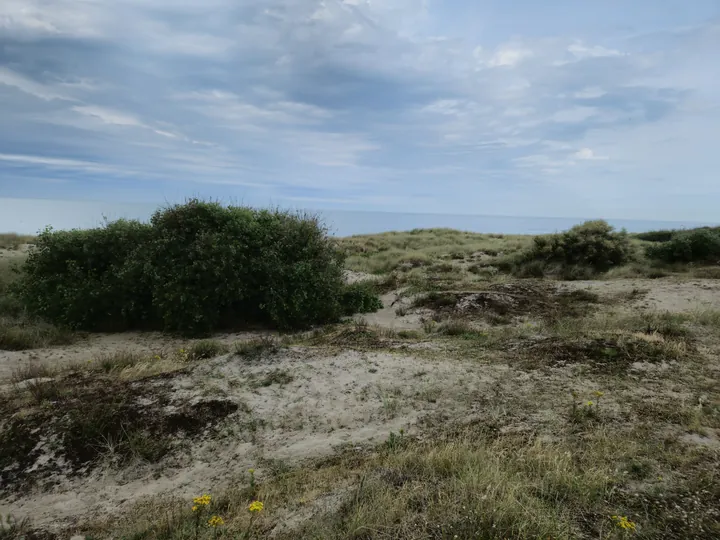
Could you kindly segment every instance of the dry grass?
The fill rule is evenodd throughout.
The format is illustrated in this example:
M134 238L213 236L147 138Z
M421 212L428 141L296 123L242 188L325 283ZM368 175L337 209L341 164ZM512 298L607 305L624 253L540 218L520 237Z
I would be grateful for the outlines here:
M347 451L334 458L266 477L265 481L239 487L216 496L204 514L224 517L223 535L234 538L273 538L342 539L510 538L519 539L625 538L612 516L623 515L636 525L635 538L713 538L720 529L714 498L719 491L697 465L712 463L712 452L699 453L673 445L665 451L657 450L642 432L626 433L600 428L586 434L555 442L514 435L496 436L475 427L421 441L391 433L386 442L368 452ZM195 536L195 520L188 501L167 499L141 504L121 520L103 525L103 531L112 530L115 536L139 539L177 539ZM687 477L669 490L659 474L673 461L686 467ZM259 516L250 513L247 506L254 500L264 501L264 508ZM202 525L198 531L199 538L212 538L215 531ZM673 507L688 494L692 496L692 507Z
M34 243L35 237L31 235L23 235L15 233L0 233L0 249L5 249L14 250L18 249L21 245Z
M435 261L462 260L473 260L473 254L476 258L482 253L490 257L517 252L529 244L532 240L532 236L482 234L458 231L450 229L425 229L406 232L392 232L375 235L356 236L340 239L339 244L349 255L347 266L353 270L377 274L386 273L401 267L408 269L429 266Z
M17 319L0 316L0 350L16 351L40 348L58 345L66 345L72 343L78 338L73 332L40 322L23 318Z

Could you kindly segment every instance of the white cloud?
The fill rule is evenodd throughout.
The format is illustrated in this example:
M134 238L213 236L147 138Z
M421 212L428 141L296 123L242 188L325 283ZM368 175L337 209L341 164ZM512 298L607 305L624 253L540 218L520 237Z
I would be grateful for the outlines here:
M600 156L596 155L592 149L588 148L583 148L579 150L574 154L574 158L581 160L592 160L590 161L599 160L607 160L610 158L607 156Z
M67 100L72 101L72 98L48 86L36 82L4 67L0 66L0 84L12 87L22 92L46 101L57 100Z
M576 57L580 59L589 58L623 56L625 54L620 51L603 47L598 45L592 46L587 46L581 42L577 42L567 47L567 50Z
M131 115L102 107L90 105L72 107L72 110L83 115L91 117L99 120L105 124L123 126L142 127L148 127L139 120Z
M534 53L530 50L520 46L510 45L506 45L499 48L494 54L487 64L491 67L500 67L504 66L509 67L513 67L517 65L521 62L532 57Z

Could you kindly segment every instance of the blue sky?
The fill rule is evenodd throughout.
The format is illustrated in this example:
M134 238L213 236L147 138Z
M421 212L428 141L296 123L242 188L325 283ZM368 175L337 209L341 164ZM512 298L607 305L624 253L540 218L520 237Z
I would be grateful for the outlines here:
M314 208L540 216L596 216L643 219L720 221L720 3L715 0L552 1L384 0L5 0L0 3L0 197L159 203L197 196L261 205L267 204Z

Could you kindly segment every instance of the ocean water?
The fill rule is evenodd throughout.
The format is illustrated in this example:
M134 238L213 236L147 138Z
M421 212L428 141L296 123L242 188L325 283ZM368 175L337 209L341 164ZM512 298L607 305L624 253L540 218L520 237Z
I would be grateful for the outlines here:
M595 219L600 216L569 218L529 217L404 213L379 212L375 211L308 210L321 216L333 235L344 236L392 231L404 231L419 228L450 228L474 232L513 234L543 234L565 230L588 219ZM67 201L32 199L14 199L0 198L0 232L15 232L25 234L34 234L48 226L58 229L85 228L97 226L103 223L104 219L113 220L121 218L147 220L157 208L159 204L116 203L81 201ZM631 232L640 232L659 229L678 229L717 224L711 223L617 219L607 219L616 228L624 228Z

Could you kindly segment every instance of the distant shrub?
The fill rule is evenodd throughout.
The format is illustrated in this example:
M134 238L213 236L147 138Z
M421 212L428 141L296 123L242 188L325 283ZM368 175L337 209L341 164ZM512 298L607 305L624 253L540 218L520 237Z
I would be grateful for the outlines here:
M216 340L208 339L198 341L190 345L188 351L188 357L193 360L201 360L210 359L219 356L228 352L229 348L228 346Z
M343 275L344 256L315 217L273 210L260 210L192 200L187 203L156 211L149 224L122 220L91 230L57 231L47 230L38 237L16 288L29 311L50 321L88 330L107 329L116 330L148 326L189 335L208 334L211 330L243 323L268 325L283 329L299 328L336 320L349 309Z
M637 233L635 237L641 240L651 242L666 242L671 240L676 231L672 230L657 230L655 231L649 231L641 233Z
M346 285L343 291L341 302L344 315L351 315L355 313L369 313L377 311L383 307L382 302L378 296L375 282L369 281L362 281Z
M521 275L539 277L547 272L559 273L569 279L578 279L588 277L594 273L607 271L611 268L628 262L631 255L631 247L626 231L616 232L606 221L589 221L562 233L535 237L532 246L520 254L517 260L515 272Z
M660 244L649 246L645 251L648 258L670 263L688 263L695 262L720 263L720 229L701 228L680 232L673 235L671 240Z

